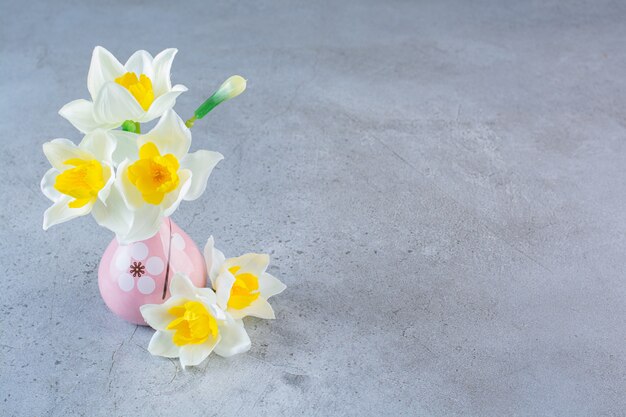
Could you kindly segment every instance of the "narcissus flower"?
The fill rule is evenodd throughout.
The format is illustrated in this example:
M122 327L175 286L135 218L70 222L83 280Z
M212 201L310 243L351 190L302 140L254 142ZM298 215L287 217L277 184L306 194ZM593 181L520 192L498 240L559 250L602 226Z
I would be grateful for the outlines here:
M41 182L42 191L54 204L45 211L43 225L44 231L52 226L90 213L96 204L102 204L108 197L115 178L111 159L115 146L115 140L105 131L96 131L85 136L81 143L77 146L67 139L57 139L47 142L43 146L43 150L52 167L44 176Z
M236 318L242 318L246 316L253 316L264 319L274 319L275 317L273 309L267 300L272 296L281 293L287 286L266 271L269 264L269 255L249 253L235 258L226 259L223 253L215 247L212 235L208 240L204 250L204 255L209 277L216 292L217 305Z
M110 194L113 201L122 200L127 208L122 214L108 210L95 210L94 215L98 223L114 231L120 241L142 240L150 237L158 231L162 218L171 215L176 209L182 200L194 200L201 196L206 187L208 178L216 164L224 158L220 153L204 150L188 153L191 141L191 133L177 114L172 110L168 110L151 131L144 135L138 135L136 141L138 149L129 152L126 159L117 167L116 191Z
M179 357L182 367L199 365L213 351L220 356L227 357L250 350L251 343L242 321L233 318L217 306L215 294L210 288L196 288L185 274L176 273L172 279L170 287L171 297L163 304L146 304L141 307L141 313L148 325L156 330L149 344L148 350L151 354L171 358Z
M78 99L67 104L58 112L83 133L87 133L99 128L112 129L119 127L127 120L138 122L147 122L157 118L174 106L177 97L188 89L182 85L171 86L170 71L177 49L166 49L153 58L148 52L141 50L134 53L123 66L106 48L97 45L93 53L88 75L88 89L92 100Z

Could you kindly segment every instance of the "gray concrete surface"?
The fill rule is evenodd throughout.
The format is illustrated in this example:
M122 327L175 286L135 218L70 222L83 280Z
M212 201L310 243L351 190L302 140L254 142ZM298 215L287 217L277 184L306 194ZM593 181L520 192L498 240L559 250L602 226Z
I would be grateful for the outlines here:
M1 416L626 416L626 219L626 45L626 4L618 1L340 1L171 2L133 1L1 2L0 20L1 250L0 412ZM175 107L185 117L225 77L237 72L250 79L246 95L221 107L194 128L194 147L216 149L225 155L202 199L182 205L173 219L199 243L213 233L228 254L265 250L273 255L272 269L290 288L273 302L278 321L247 321L253 344L249 353L228 360L213 356L198 369L182 371L177 362L150 356L145 350L152 331L117 320L101 302L96 281L96 264L112 235L86 217L43 233L40 224L47 202L37 186L47 167L40 144L53 137L81 138L56 112L66 101L87 96L86 79L91 49L99 43L123 59L141 47L155 53L167 47L179 47L172 78L190 88Z

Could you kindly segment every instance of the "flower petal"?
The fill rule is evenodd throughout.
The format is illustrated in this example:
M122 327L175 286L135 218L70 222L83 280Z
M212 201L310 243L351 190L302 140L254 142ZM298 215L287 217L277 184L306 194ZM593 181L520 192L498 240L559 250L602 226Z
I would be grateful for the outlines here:
M270 260L269 255L265 254L248 253L235 258L230 258L225 261L225 267L228 269L233 266L239 266L240 268L239 273L248 272L260 277L264 273L268 266Z
M243 353L249 350L251 346L251 342L247 333L241 320L233 320L231 319L227 321L227 325L220 327L221 340L214 349L215 353L223 357L229 357L241 353Z
M182 273L176 273L172 278L170 285L170 293L172 297L180 297L192 300L196 298L197 289L192 282L188 276Z
M84 133L88 133L100 127L106 127L108 126L103 126L95 120L94 113L94 104L90 101L82 99L78 99L68 103L59 110L59 114L70 122L75 128Z
M163 115L167 110L171 109L175 105L177 97L182 93L187 91L187 87L180 85L176 85L169 91L164 93L156 98L150 106L145 115L138 120L142 122L147 122L155 119Z
M196 366L206 359L220 341L220 335L216 338L210 338L204 343L195 345L191 344L180 347L180 361L183 368L187 366Z
M91 153L99 161L111 162L113 153L116 147L115 140L107 131L101 130L96 130L86 135L80 143L79 147Z
M225 260L225 256L220 250L216 248L214 244L214 239L212 235L208 239L204 249L204 257L207 269L208 274L211 281L212 287L215 288L215 281L217 277L221 267Z
M124 74L124 68L120 62L107 50L100 46L96 46L94 49L88 75L88 88L93 101L95 100L104 84Z
M145 206L147 206L140 192L131 182L128 175L128 167L130 164L130 160L124 160L119 164L117 171L116 187L117 187L126 205L130 208L136 210Z
M127 208L117 187L111 187L110 193L105 201L97 200L93 206L92 214L96 222L101 226L110 230L119 236L124 236L129 233L133 219L133 212Z
M156 330L166 330L168 325L175 317L168 312L168 307L163 304L145 304L140 307L140 311L144 319L149 326Z
M161 203L161 207L164 209L163 214L166 217L171 215L178 207L180 203L187 194L192 182L192 175L190 170L183 169L178 171L179 181L180 181L178 187L174 190L166 195Z
M145 240L155 235L158 231L161 225L163 217L158 206L155 206L146 204L138 210L130 211L132 214L132 221L129 230L124 234L117 234L116 236L119 242L123 244L131 243L136 241Z
M141 74L145 74L152 82L154 78L153 59L150 53L144 50L138 50L128 59L124 66L126 72L134 72L137 77L140 77Z
M261 297L268 299L271 297L280 293L286 289L286 285L279 280L279 279L268 273L263 273L259 278L259 289Z
M223 310L216 305L218 304L206 304L205 302L205 306L207 307L209 311L214 317L218 322L223 321L227 319L227 313Z
M82 207L78 208L70 208L68 204L73 200L72 197L67 196L63 196L44 212L43 229L46 230L52 226L58 224L68 221L77 217L86 215L90 212L93 206L93 203L89 203Z
M77 147L74 143L67 139L55 139L43 144L43 151L48 160L53 167L60 171L70 168L63 163L69 159L79 158L77 159L92 159L93 156L84 150Z
M203 288L197 288L196 294L198 298L200 298L202 302L208 306L211 306L216 304L216 297L215 292L210 288L205 288L207 287Z
M104 176L105 184L102 189L98 193L98 199L103 202L107 200L115 180L115 172L112 166L107 164L103 164L103 168L105 169L105 174Z
M137 120L144 115L144 110L128 90L122 86L114 82L108 82L103 86L95 100L94 109L94 116L96 121L103 124L116 127L121 125L125 120Z
M139 148L144 144L148 142L153 142L162 154L172 153L180 162L188 152L191 142L191 133L182 120L172 109L166 111L152 130L146 134L140 136L138 143Z
M159 53L153 60L154 73L153 86L153 90L156 97L159 97L172 89L170 75L172 63L178 51L176 48L168 48Z
M225 310L227 307L228 300L229 300L232 287L236 280L232 273L225 269L217 278L215 281L216 297L217 303L219 307Z
M192 174L192 181L188 192L185 196L184 199L188 201L194 200L201 196L206 188L208 179L214 167L224 158L222 154L216 152L204 150L199 150L199 151L189 154L184 158L181 164L182 167L191 170Z
M248 316L252 316L257 317L263 319L275 319L275 315L273 310L269 302L260 296L247 307L243 309L239 310L232 309L228 309L228 311L232 316L233 318L238 319Z
M134 161L138 158L138 149L137 144L139 135L137 134L120 130L112 130L107 133L114 139L115 145L115 150L112 157L113 162L116 166L126 159Z
M161 356L171 358L175 358L179 356L180 352L180 347L176 346L173 342L172 332L167 331L163 331L157 330L151 339L148 347L148 351L153 355L157 356Z
M62 194L57 191L54 187L55 181L56 183L56 178L59 172L56 168L50 168L43 177L40 184L43 194L47 197L54 202L61 198Z

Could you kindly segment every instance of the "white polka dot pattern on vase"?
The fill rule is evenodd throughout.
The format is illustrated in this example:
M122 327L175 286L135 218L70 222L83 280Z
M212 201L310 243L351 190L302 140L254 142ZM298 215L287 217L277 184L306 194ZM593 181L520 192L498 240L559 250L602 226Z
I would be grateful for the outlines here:
M121 245L117 252L115 259L115 267L120 271L126 271L129 267L131 260L128 248Z
M137 242L132 245L132 258L141 261L145 259L148 255L148 248L144 243L140 242Z
M154 256L156 257L151 257L147 260L146 264L146 268L148 273L154 275L159 275L164 269L164 263L162 259L158 257Z
M137 283L137 287L140 293L147 295L151 294L154 290L156 285L154 279L151 277L146 275L140 278L139 279Z
M122 273L118 278L118 284L121 290L125 292L128 292L132 290L134 286L134 280L132 276L128 273Z
M171 240L172 246L176 249L180 251L184 250L186 245L184 239L180 234L176 233L172 235Z

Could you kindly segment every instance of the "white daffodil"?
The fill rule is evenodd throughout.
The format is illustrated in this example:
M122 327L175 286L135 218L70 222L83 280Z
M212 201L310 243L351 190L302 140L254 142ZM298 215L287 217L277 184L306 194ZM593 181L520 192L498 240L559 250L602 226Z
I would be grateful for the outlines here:
M223 253L214 247L214 238L210 236L204 250L204 255L209 277L216 294L218 306L237 319L247 316L253 316L264 319L274 319L275 317L273 309L267 300L272 296L281 293L287 286L279 280L265 271L269 264L269 255L249 253L235 258L226 259Z
M52 226L90 213L94 206L107 200L115 178L111 159L115 146L115 140L105 131L96 131L86 135L78 146L67 139L55 139L43 145L43 151L53 168L47 171L41 182L42 191L54 204L44 212L43 229L45 230Z
M191 141L191 133L177 114L172 110L167 110L152 131L144 135L138 135L136 139L137 147L130 159L126 159L117 167L116 190L110 197L116 207L121 199L129 209L121 213L106 209L95 210L93 214L98 223L114 231L121 242L146 239L154 235L158 230L162 217L170 216L176 209L182 200L194 200L201 196L206 187L208 178L216 164L224 158L220 153L204 150L188 153Z
M151 354L171 358L179 357L182 367L199 365L213 351L220 356L227 357L250 350L251 343L241 320L236 320L217 306L215 293L210 288L196 288L185 274L176 273L172 279L170 286L171 297L163 304L147 304L142 306L140 310L147 324L156 330L149 344L148 350Z
M88 75L88 89L92 100L78 99L67 104L58 112L83 133L87 133L99 128L112 129L119 127L127 120L141 123L150 121L159 117L174 106L178 96L188 89L182 85L171 86L170 71L177 49L166 49L153 58L148 52L141 50L134 53L123 66L106 48L97 45L93 53Z

